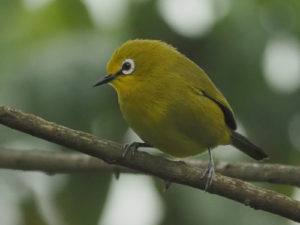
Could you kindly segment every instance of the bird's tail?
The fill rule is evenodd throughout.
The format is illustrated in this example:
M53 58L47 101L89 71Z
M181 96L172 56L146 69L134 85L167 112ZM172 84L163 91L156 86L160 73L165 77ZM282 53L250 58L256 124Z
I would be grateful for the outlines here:
M249 156L257 160L261 160L269 157L268 156L260 147L259 147L254 144L245 137L238 133L234 131L232 131L231 136L231 144Z

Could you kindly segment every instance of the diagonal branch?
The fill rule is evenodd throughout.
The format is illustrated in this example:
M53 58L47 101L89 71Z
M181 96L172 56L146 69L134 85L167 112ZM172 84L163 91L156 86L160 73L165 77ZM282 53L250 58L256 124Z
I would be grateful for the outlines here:
M139 171L120 166L107 164L103 160L81 153L59 152L39 151L35 150L27 151L0 149L0 168L30 171L42 171L53 174L54 173L94 172L127 173L139 173ZM276 164L246 163L231 163L220 161L215 161L215 166L217 172L230 177L241 179L241 180L259 182L259 181L280 184L292 185L300 187L300 167ZM206 168L209 161L199 160L185 160L184 162L191 166L198 168Z
M200 189L204 189L204 180L200 179L203 169L187 165L183 163L171 161L167 159L140 152L136 153L134 158L127 157L124 159L121 157L122 153L122 145L106 140L101 140L90 134L70 129L60 125L46 121L38 117L4 106L0 106L0 123L10 127L63 146L68 147L101 159L108 163L124 166L149 174L154 175L168 181L187 185ZM208 192L215 194L240 202L253 208L267 211L300 222L300 202L292 199L286 196L273 191L261 188L237 179L231 178L218 174L217 173L212 184L209 188Z

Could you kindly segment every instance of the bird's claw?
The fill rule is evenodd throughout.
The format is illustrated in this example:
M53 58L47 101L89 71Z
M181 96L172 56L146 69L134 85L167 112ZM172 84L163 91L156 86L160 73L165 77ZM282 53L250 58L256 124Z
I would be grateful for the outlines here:
M122 154L122 158L125 158L128 153L130 152L130 156L133 157L134 157L135 153L137 150L139 146L139 143L138 142L134 142L130 144L125 144L123 148L124 149Z
M204 171L201 177L201 179L206 179L206 181L204 189L206 192L208 188L212 183L215 176L215 172L214 165L213 161L210 161L207 167Z

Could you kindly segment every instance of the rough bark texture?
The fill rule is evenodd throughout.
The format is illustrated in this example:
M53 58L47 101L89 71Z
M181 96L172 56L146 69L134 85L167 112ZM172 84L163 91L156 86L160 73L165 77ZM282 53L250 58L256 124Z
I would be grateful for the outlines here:
M204 180L200 179L203 169L178 162L173 161L141 152L137 152L134 157L131 158L129 153L126 158L122 158L122 145L106 140L101 140L90 134L70 129L60 125L46 121L33 115L26 114L20 111L4 106L0 106L0 123L7 126L44 139L79 151L86 154L102 159L107 163L120 165L162 178L162 179L191 186L196 188L203 189L205 184ZM240 202L253 208L267 211L300 222L300 202L292 199L286 196L273 191L261 188L240 180L216 174L213 182L207 191Z

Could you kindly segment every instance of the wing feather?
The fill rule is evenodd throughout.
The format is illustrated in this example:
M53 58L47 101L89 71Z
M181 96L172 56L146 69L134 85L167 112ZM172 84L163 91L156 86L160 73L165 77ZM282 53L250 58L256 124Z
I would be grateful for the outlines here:
M224 115L225 123L226 121L227 126L233 130L236 130L237 127L233 111L226 99L223 95L217 88L206 73L197 65L186 57L180 57L180 60L177 61L178 64L182 64L175 68L178 73L176 74L181 74L188 85L194 89L202 92L202 94L217 104L221 109Z

